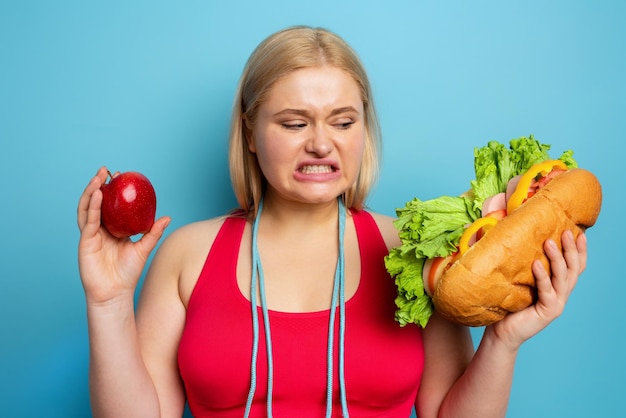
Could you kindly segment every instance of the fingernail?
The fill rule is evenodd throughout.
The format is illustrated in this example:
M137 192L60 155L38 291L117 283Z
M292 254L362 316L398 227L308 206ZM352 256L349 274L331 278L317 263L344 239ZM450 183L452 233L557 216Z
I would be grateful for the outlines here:
M547 273L545 268L542 262L538 260L534 260L534 268L539 270L540 272Z

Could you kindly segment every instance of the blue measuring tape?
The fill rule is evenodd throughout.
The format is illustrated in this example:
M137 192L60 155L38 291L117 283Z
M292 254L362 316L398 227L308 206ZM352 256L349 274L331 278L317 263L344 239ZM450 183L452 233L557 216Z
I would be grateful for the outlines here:
M342 412L344 417L349 417L346 394L344 369L345 363L345 275L344 238L346 218L346 209L342 199L338 197L339 227L339 251L334 280L329 322L327 353L327 385L326 418L332 417L332 404L334 361L334 333L336 317L336 311L339 310L339 345L338 349L339 359L339 378ZM263 200L261 199L252 230L252 274L250 290L250 296L253 326L253 340L250 387L247 399L244 417L249 418L254 396L256 391L259 342L259 320L256 297L258 284L264 325L267 354L268 381L267 386L267 417L272 418L273 361L270 322L265 293L264 277L258 249L258 227L263 207Z

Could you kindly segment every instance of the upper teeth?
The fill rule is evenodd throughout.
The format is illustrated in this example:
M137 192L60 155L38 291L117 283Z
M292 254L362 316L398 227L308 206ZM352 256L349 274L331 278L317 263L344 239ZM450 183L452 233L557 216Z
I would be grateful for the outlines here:
M306 174L313 173L325 173L332 172L332 170L331 166L327 165L309 165L302 167L300 170L301 172Z

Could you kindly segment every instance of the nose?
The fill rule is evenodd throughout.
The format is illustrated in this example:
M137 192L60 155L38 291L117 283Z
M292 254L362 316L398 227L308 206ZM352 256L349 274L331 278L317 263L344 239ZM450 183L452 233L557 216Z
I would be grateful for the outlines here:
M310 153L315 154L319 156L326 156L330 154L334 148L333 141L331 135L324 126L319 126L312 130L311 135L306 144L306 151Z

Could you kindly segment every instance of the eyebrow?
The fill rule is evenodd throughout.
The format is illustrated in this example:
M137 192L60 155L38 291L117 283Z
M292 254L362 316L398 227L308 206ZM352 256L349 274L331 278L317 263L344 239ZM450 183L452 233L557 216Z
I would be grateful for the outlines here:
M306 117L310 117L310 112L303 109L287 108L278 112L273 116L278 116L286 114L292 114L301 115ZM340 114L348 112L352 112L359 113L354 107L350 106L346 106L338 108L332 110L330 116L334 116Z

